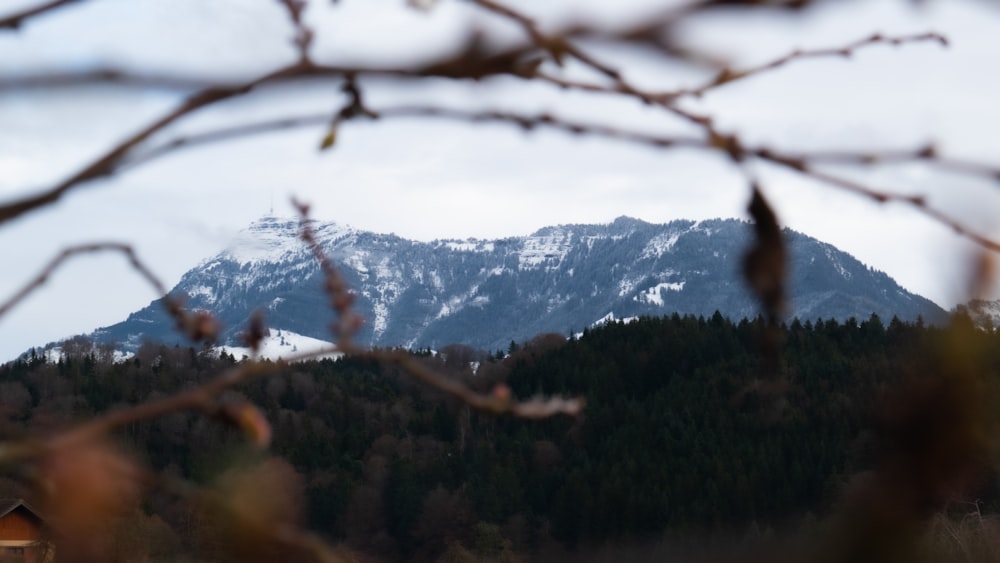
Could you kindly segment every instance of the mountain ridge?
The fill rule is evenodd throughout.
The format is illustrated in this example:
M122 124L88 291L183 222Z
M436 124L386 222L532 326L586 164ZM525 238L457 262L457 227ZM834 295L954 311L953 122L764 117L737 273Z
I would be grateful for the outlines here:
M757 316L757 303L743 285L739 272L743 253L752 236L750 224L736 219L676 220L658 225L622 215L609 223L544 226L530 235L491 239L437 239L426 243L329 222L311 221L314 237L338 267L357 297L355 306L367 321L358 336L359 342L375 346L438 347L455 342L493 350L544 332L564 332L582 329L611 313L618 317L672 314L712 315L716 310L733 319ZM300 239L298 220L265 216L240 233L226 250L205 260L185 274L170 294L183 296L188 307L213 311L223 324L223 343L234 343L255 308L263 310L269 326L327 340L332 317L322 290L321 272L310 251ZM873 313L885 318L941 320L946 312L928 300L907 291L885 274L826 243L785 228L791 270L789 318L867 318ZM93 332L98 341L116 341L135 349L143 338L178 343L161 303L155 301L122 322Z

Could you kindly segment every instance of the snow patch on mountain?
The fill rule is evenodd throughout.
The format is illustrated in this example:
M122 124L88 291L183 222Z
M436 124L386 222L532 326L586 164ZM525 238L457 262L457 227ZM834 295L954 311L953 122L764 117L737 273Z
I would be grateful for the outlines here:
M474 284L469 290L459 295L452 297L445 302L436 316L434 320L438 320L456 313L468 305L478 306L482 306L489 303L489 297L485 296L477 295L479 288L479 284Z
M335 243L339 243L352 236L357 235L359 231L352 227L332 222L328 222L310 221L309 225L313 232L314 236L319 243L324 246L329 246ZM296 237L299 237L298 225L294 231Z
M435 316L435 320L439 320L452 314L453 311L451 305L448 303L443 303L441 308L437 315ZM455 301L454 299L449 301Z
M640 258L658 258L664 254L671 251L681 236L682 232L677 231L658 234L651 238L643 250Z
M839 251L836 248L829 245L824 245L824 252L831 264L843 278L848 280L851 279L851 274L843 265L837 255Z
M616 318L615 313L612 311L607 314L596 321L590 326L596 327L615 322L620 322L624 324L628 324L638 320L636 316L621 318Z
M476 239L469 239L465 241L451 240L440 241L439 246L443 246L453 251L490 253L494 251L496 245L491 241L484 241Z
M253 223L246 229L240 231L226 250L222 253L221 258L232 260L240 265L269 264L286 262L298 259L309 251L299 235L299 221L292 219L267 216ZM355 229L335 223L323 223L311 220L310 227L319 245L328 246L358 232Z
M381 279L390 279L400 277L398 270L391 267L389 257L384 257L375 265L376 275Z
M301 252L303 248L302 242L289 234L295 231L289 228L289 220L284 220L271 217L265 217L240 232L224 253L224 256L242 265L263 262L281 262Z
M274 361L282 359L286 360L293 357L309 354L316 354L308 359L336 359L344 354L337 352L334 345L329 342L299 334L291 331L279 329L269 329L268 334L262 341L256 354L249 347L231 346L219 346L212 349L218 353L224 352L233 356L236 360L240 360L244 357L255 359L266 359Z
M642 280L634 277L624 277L618 281L618 287L619 291L618 293L619 297L623 297L628 294L632 292L637 283ZM596 286L595 289L596 292Z
M45 359L47 363L56 364L67 359L67 354L62 346L52 346L41 350L36 349L38 354ZM133 358L135 354L131 352L119 350L113 350L109 359L113 364L119 364ZM103 351L99 354L96 345L92 349L92 353L104 357ZM29 358L30 351L19 356L23 359Z
M212 304L216 302L216 297L214 289L204 285L196 285L187 290L188 298L200 298L205 304Z
M389 314L389 309L387 305L384 301L377 301L373 303L374 315L372 324L374 335L377 337L384 333L388 326Z
M557 268L561 263L572 246L573 232L564 230L560 227L553 227L539 231L523 240L522 246L518 256L518 265L520 270L533 269L545 264L547 270Z
M358 250L344 259L344 263L349 267L353 269L366 278L369 274L369 269L364 260L369 255L368 251Z
M611 323L620 322L624 324L628 324L637 321L639 318L634 316L622 318L617 318L612 310L611 312L590 324L590 328L597 328ZM579 339L583 337L584 333L582 332L573 333L573 338Z
M435 270L431 270L428 274L431 284L434 289L439 290L443 289L443 283L439 273Z
M663 282L645 290L633 298L636 301L657 305L662 307L664 303L661 291L673 291L678 292L682 291L685 285L685 281L679 282Z

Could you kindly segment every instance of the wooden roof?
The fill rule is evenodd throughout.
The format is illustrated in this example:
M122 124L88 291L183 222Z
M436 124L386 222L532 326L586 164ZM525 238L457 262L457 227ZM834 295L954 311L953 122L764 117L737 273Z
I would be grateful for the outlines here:
M23 499L18 498L14 499L0 499L0 518L2 518L20 507L24 507L31 514L44 522L45 520L39 513L39 512Z

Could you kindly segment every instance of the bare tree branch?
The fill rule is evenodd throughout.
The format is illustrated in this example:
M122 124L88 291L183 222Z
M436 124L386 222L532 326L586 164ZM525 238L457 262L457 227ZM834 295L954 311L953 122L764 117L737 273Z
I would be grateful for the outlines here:
M231 88L238 87L238 83L228 83L185 75L148 73L120 68L108 67L81 71L67 71L63 72L51 71L39 74L21 74L14 76L0 77L0 92L13 92L37 90L53 90L78 87L101 86L107 85L145 90L162 90L186 92L212 88Z
M223 99L239 95L248 91L256 84L252 84L245 90L232 89L212 90L205 90L191 97L179 106L132 135L77 172L51 188L0 207L0 224L57 201L74 187L95 179L113 174L122 158L131 150L153 134L195 110Z
M42 3L4 16L0 16L0 29L18 29L26 20L40 16L75 3L80 0L51 0L48 2Z
M0 207L0 224L57 201L70 190L86 182L115 173L124 157L133 149L152 135L195 111L228 99L244 95L264 84L284 82L293 79L336 75L353 77L356 73L342 68L316 65L307 60L303 60L239 85L207 88L194 93L183 103L133 134L77 172L51 188L42 191ZM483 54L474 43L454 57L401 73L413 75L479 79L489 75L516 73L522 52L518 50L502 52L498 54Z

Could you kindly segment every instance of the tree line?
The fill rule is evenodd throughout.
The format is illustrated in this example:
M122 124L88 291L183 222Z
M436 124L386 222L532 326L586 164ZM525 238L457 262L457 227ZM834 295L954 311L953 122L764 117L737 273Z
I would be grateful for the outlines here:
M197 414L179 412L123 428L115 438L160 473L222 491L239 471L268 471L313 530L351 550L383 561L516 560L535 556L587 552L603 544L687 542L702 537L738 538L752 531L788 535L817 524L836 512L853 480L878 468L894 448L884 415L890 392L937 365L951 365L955 336L985 354L983 362L991 387L1000 368L1000 336L960 316L948 329L882 319L794 321L781 327L784 344L776 373L764 371L759 350L762 319L733 322L717 313L710 317L674 316L608 323L570 338L550 333L490 354L458 346L412 353L425 364L482 392L510 392L519 398L556 394L585 397L585 415L533 422L484 414L412 382L395 367L354 356L287 365L278 376L251 381L222 400L247 400L261 408L275 433L271 451L262 454L247 445L242 431ZM78 341L56 359L34 352L0 367L0 406L7 435L40 431L192 386L239 360L210 350L145 344L125 362ZM151 558L214 557L230 552L212 519L189 501L160 492L134 508L122 537L150 537L136 549L152 550ZM1000 498L991 469L962 491L993 509ZM7 494L31 495L9 481Z

